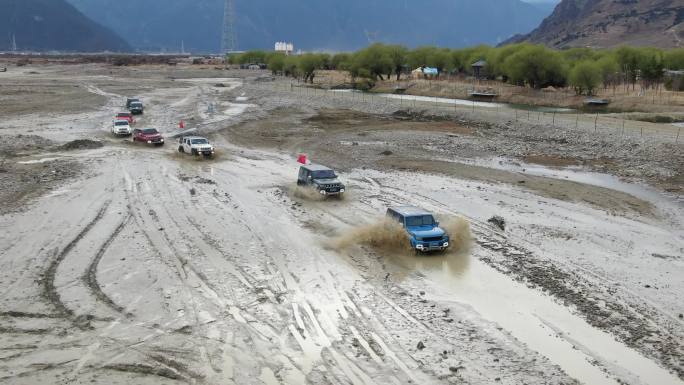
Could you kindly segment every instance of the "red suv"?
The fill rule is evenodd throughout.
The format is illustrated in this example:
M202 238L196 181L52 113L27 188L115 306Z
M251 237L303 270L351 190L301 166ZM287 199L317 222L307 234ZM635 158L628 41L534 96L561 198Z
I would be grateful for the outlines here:
M156 129L152 128L147 128L143 129L135 129L133 132L133 142L140 142L149 144L153 144L157 146L161 146L164 145L164 139L160 133Z
M115 116L115 120L125 120L129 122L129 124L133 124L136 122L135 121L132 114L130 113L119 113Z

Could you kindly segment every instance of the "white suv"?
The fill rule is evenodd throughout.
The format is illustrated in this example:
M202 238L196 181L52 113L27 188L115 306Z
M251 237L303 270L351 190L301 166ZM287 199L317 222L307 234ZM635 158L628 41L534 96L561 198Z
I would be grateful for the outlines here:
M183 136L185 137L180 137L178 151L182 153L187 153L198 156L203 155L206 157L210 157L214 155L215 151L214 147L210 143L206 138L197 136Z
M127 136L132 134L132 130L128 121L126 120L116 120L113 122L112 129L112 134L120 136Z

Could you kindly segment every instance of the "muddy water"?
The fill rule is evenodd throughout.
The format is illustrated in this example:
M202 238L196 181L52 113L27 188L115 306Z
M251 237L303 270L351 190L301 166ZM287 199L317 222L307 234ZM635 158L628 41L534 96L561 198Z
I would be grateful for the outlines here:
M668 196L652 188L638 184L625 182L612 175L601 173L586 171L578 167L552 168L541 165L519 162L506 158L497 158L486 160L480 160L475 163L487 167L531 175L557 179L562 179L584 184L596 186L626 193L646 201L652 204L663 212L669 214L677 223L682 224L681 219L684 215L684 198Z
M464 99L453 98L435 97L414 95L400 94L378 93L371 93L375 96L390 99L395 99L410 102L412 101L466 106L474 107L495 108L507 107L513 109L536 112L549 113L571 113L577 111L569 108L550 107L527 105L479 101ZM333 90L333 92L361 92L350 90Z
M431 299L445 302L454 301L469 305L487 320L494 322L508 331L515 337L559 366L571 376L586 384L618 384L612 374L636 384L682 384L678 379L648 359L617 341L610 335L594 328L566 308L539 292L532 290L502 274L477 259L462 255L447 258L401 256L390 259L403 267L420 271L434 288ZM596 359L611 375L604 372L602 368L593 364Z

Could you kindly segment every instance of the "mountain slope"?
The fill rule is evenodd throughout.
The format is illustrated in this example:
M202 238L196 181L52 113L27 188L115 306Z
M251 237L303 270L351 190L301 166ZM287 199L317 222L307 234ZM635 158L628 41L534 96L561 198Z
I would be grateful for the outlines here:
M602 48L620 45L652 46L665 48L680 47L684 46L684 1L680 0L563 0L549 17L544 20L540 26L529 34L515 38L514 42L525 41L540 43L557 48L568 47L588 46Z
M455 47L484 43L495 44L517 33L525 33L536 27L548 13L542 9L519 0L423 0L419 2L404 0L252 0L248 1L236 1L237 29L239 49L272 48L275 41L282 40L291 41L300 49L346 50L360 48L372 41L406 44L410 46L433 44ZM126 38L137 48L148 50L160 50L179 51L182 41L187 50L207 52L217 51L220 43L224 0L68 0L88 16L110 27Z
M23 51L47 51L51 50L84 52L117 51L131 51L131 47L121 38L108 29L90 20L70 4L63 0L0 0L0 50L11 50L14 41L18 50Z

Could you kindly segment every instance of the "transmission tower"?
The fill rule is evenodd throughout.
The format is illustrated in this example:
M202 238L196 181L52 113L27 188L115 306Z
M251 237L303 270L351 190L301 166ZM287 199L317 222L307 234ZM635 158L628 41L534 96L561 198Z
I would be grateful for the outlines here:
M224 11L223 25L223 29L221 45L221 52L224 54L231 52L237 51L237 38L235 28L235 15L234 0L225 0Z

